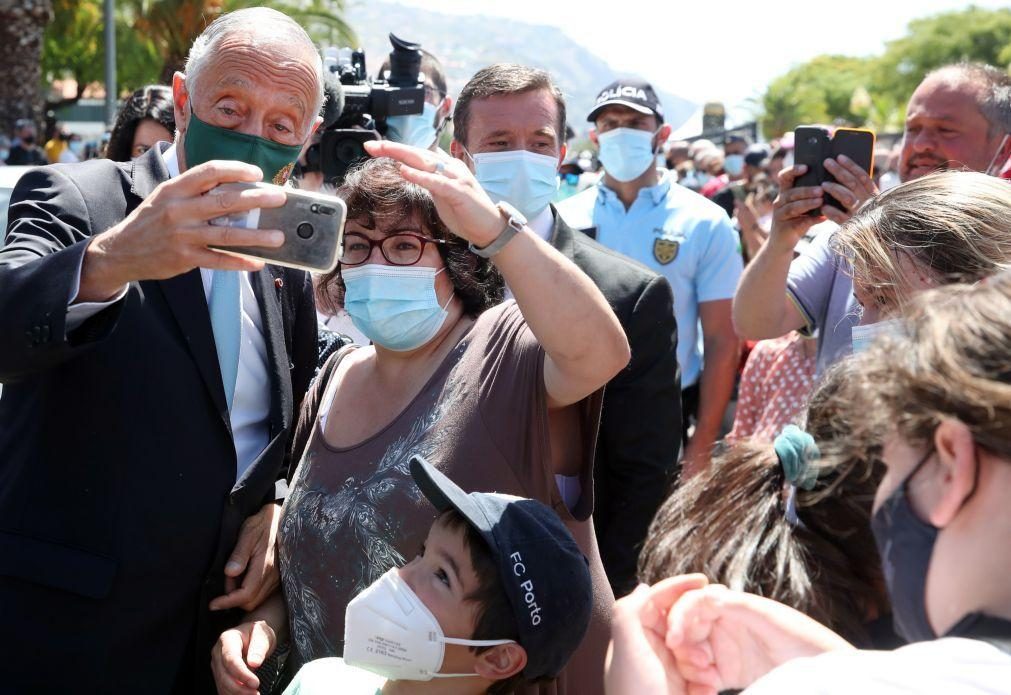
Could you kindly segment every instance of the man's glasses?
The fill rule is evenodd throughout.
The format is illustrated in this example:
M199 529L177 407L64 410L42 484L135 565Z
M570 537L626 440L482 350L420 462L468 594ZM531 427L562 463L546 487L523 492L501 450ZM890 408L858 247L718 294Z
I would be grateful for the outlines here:
M382 255L391 265L402 266L414 265L420 260L427 244L447 244L445 240L436 239L409 232L401 232L389 235L378 241L357 232L349 232L344 235L343 251L339 259L340 264L347 266L355 266L366 262L371 255L373 247L379 246Z

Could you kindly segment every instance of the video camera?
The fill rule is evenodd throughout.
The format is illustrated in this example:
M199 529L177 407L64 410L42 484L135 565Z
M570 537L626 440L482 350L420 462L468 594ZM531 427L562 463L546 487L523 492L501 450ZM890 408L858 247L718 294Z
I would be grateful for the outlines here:
M318 153L321 170L327 183L340 184L351 166L368 157L362 145L369 140L379 140L386 131L387 119L392 116L415 115L423 112L425 97L424 77L421 73L422 55L419 44L405 41L390 33L389 38L393 48L389 55L390 72L373 80L367 76L364 50L326 48L324 56L324 69L338 78L344 92L344 107L340 117L323 132Z

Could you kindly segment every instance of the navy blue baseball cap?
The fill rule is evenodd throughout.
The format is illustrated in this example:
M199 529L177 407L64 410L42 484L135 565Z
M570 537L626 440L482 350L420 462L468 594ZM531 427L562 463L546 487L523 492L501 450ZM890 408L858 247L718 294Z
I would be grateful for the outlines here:
M621 105L642 113L655 115L660 123L664 122L663 107L653 87L646 81L636 78L626 78L614 81L603 89L596 98L594 106L586 120L590 122L595 122L597 115L605 108L612 105Z
M589 625L593 601L592 584L587 561L571 534L554 511L539 501L496 493L467 493L420 456L412 456L409 469L420 490L439 512L455 509L485 540L494 559L519 629L519 643L526 651L528 660L522 674L528 679L557 676L581 642Z

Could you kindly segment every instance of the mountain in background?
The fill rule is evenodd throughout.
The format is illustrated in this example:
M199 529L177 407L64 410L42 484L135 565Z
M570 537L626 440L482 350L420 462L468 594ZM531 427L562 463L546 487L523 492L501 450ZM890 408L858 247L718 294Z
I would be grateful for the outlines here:
M401 38L418 43L438 57L445 67L451 95L455 96L469 79L481 68L497 62L511 62L538 67L549 72L566 97L569 123L578 134L585 133L589 125L585 120L599 91L621 73L610 68L606 62L556 28L495 17L450 15L389 2L367 2L349 3L347 17L366 51L366 65L369 75L374 77L391 49L387 34L392 32ZM665 110L666 120L676 129L697 110L698 105L675 95L657 90Z

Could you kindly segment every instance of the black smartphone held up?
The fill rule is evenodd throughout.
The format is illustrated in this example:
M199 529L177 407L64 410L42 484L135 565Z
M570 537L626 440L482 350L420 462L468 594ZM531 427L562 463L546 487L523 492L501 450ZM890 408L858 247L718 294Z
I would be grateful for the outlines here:
M794 130L794 166L804 164L807 168L806 172L794 181L794 187L813 187L818 186L825 181L825 171L823 162L829 155L831 136L827 128L815 126L800 126Z
M222 184L215 189L245 190L256 187L280 188L286 195L285 205L275 208L259 208L243 213L215 218L210 221L212 225L283 231L286 241L279 247L269 247L211 246L218 250L271 263L319 273L330 272L337 264L343 244L343 232L347 213L344 201L338 197L261 183L236 183Z
M824 182L833 182L837 180L824 168L824 160L828 158L836 158L840 155L845 155L853 161L871 176L873 175L873 155L875 140L875 132L864 129L838 128L831 134L827 128L816 126L802 126L795 129L794 165L803 164L808 167L807 173L795 180L794 187L810 187L817 186ZM841 209L846 209L834 198L826 194L825 203ZM820 216L820 210L813 210L809 214L813 216Z

